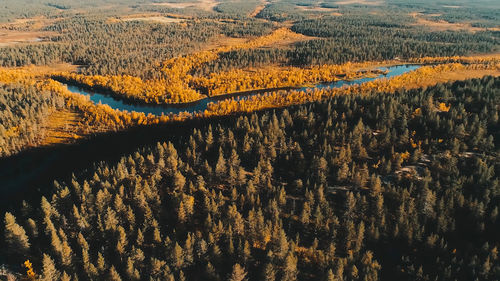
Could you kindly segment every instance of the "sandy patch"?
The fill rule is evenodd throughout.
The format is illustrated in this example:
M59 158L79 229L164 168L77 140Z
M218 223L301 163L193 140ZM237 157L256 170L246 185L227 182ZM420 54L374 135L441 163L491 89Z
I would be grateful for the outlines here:
M108 18L107 21L109 23L123 22L138 21L161 22L159 23L176 23L185 21L191 18L175 14L171 14L149 13L142 13L140 14L133 14L117 17Z
M27 30L38 30L40 29L61 19L48 19L42 16L38 17L36 17L24 19L17 19L12 22L0 24L0 29L6 29Z
M229 37L224 35L221 35L214 37L202 48L205 50L210 50L222 47L230 47L239 45L243 44L248 41L248 38L237 38Z
M57 35L57 32L28 31L21 31L5 29L0 29L0 47L9 46L22 43L31 43L47 41L49 37Z
M431 17L438 17L443 15L440 13L434 13L432 14L425 14L426 16Z
M31 77L48 77L54 73L67 72L78 72L80 66L67 63L55 63L57 64L41 65L30 65L18 67L0 67L0 72L7 72L11 70L20 71L20 72L29 73Z
M424 18L422 13L411 13L410 15L414 17L417 21L412 25L424 26L429 28L434 31L445 31L449 30L454 31L463 31L476 32L489 30L492 31L499 31L500 27L492 28L488 28L474 27L469 23L465 22L461 23L452 23L442 20L436 21L432 21Z
M451 5L444 5L441 7L447 8L458 9L462 7L463 6Z
M215 6L218 4L215 0L201 0L197 2L184 2L176 3L172 2L154 3L151 5L163 6L176 9L195 8L204 10L209 11L213 11Z
M182 22L186 20L184 19L178 18L174 18L159 16L154 16L150 17L138 17L126 18L122 20L125 21L150 21L164 23L173 23Z
M335 2L335 4L342 5L351 5L355 4L362 5L370 5L375 6L382 5L384 1L380 0L341 0L343 1L339 1Z
M285 37L278 41L268 45L262 46L265 47L271 48L280 47L286 47L294 44L300 42L312 40L320 39L319 37L309 36L308 36L301 34L295 33Z
M343 14L341 14L337 12L339 10L336 8L330 8L318 6L306 6L296 5L297 8L304 11L319 12L331 12L332 15L336 15L339 16Z

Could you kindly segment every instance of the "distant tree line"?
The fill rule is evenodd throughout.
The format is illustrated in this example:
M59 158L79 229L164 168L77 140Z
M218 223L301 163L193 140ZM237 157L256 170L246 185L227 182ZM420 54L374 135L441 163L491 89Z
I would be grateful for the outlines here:
M198 22L188 22L184 25L136 21L127 22L125 21L111 22L104 17L82 16L77 16L58 21L45 29L62 34L52 38L50 43L22 45L1 48L0 57L0 66L44 65L52 63L66 62L81 65L81 70L84 74L99 75L117 75L126 74L146 78L153 78L158 74L154 72L155 65L164 60L202 49L211 40L216 36L221 34L233 37L262 36L272 31L272 25L268 23L248 22L221 23L210 20Z

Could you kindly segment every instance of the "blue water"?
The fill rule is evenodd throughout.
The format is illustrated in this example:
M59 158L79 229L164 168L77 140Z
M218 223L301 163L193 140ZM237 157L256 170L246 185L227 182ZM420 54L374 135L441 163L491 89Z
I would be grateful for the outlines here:
M128 102L111 96L110 95L89 91L76 86L66 85L69 91L87 96L96 104L106 104L115 109L132 112L132 111L141 112L147 114L160 115L177 114L183 112L187 112L191 113L203 111L206 109L209 103L220 101L222 97L208 97L196 102L185 105L147 105ZM376 79L385 77L388 78L396 76L418 69L421 65L399 65L379 69L384 71L387 70L388 74L382 74L376 77L370 78L364 78L352 80L342 80L330 83L319 84L312 87L303 87L295 90L300 91L307 91L315 89L340 88L340 87L360 84L372 81ZM240 100L259 93L255 93L240 96L228 97L228 99Z

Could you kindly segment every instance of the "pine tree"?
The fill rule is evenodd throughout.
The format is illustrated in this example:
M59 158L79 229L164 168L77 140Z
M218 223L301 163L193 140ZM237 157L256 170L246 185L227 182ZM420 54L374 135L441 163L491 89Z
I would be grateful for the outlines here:
M275 281L276 279L276 272L272 263L268 262L265 266L262 275L262 280L267 281Z
M177 242L176 241L172 254L172 259L176 268L182 268L182 267L184 263L184 257L183 250Z
M326 281L335 281L335 277L333 273L332 269L329 269L327 273Z
M122 280L119 274L116 270L114 266L111 266L110 271L109 269L109 273L108 280L113 281L120 281Z
M45 254L43 254L43 269L40 278L41 281L48 281L59 280L60 274L60 273L56 268L53 260L49 255Z
M229 281L242 281L246 280L246 276L247 274L243 267L242 267L238 264L234 264L232 272L229 278Z
M61 279L59 280L64 281L71 281L71 277L64 271L62 275L61 274Z
M286 258L285 262L285 266L283 270L283 274L282 279L284 281L293 281L297 280L297 258L292 254L294 253L289 253Z
M226 165L226 160L224 159L224 155L222 151L222 149L220 149L219 152L219 156L216 165L215 170L216 176L221 179L222 179L226 178L226 174L227 170Z
M8 246L11 251L16 252L24 254L28 252L30 248L29 240L23 227L16 223L16 219L11 213L7 212L4 219L5 227L5 238Z

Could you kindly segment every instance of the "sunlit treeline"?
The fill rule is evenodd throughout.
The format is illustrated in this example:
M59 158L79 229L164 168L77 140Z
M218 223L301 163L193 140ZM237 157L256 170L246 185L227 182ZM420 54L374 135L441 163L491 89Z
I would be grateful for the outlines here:
M326 82L331 82L339 80L341 75L344 80L354 79L382 72L377 70L373 70L373 63L358 63L356 64L349 63L341 65L324 65L307 68L290 67L284 68L278 68L272 67L244 70L240 69L231 71L217 73L213 73L208 77L199 77L193 78L192 84L197 88L201 88L207 91L209 96L213 96L236 92L260 89L267 89L287 87L295 87ZM368 71L356 71L362 68L372 65L372 70Z
M224 115L242 112L250 112L263 109L282 107L327 99L335 96L361 93L368 94L375 91L390 93L398 90L426 86L434 84L450 74L478 70L483 71L500 71L500 66L492 60L479 60L483 63L471 63L476 61L472 59L463 58L463 60L472 62L468 64L451 63L434 66L425 66L408 73L388 79L380 79L370 82L348 87L329 89L319 89L307 91L278 91L270 93L252 96L245 99L237 100L229 99L210 104L204 112L192 114L188 113L173 114L158 116L135 112L128 112L113 109L107 105L95 104L85 96L70 92L67 88L57 81L44 77L33 70L29 71L21 69L10 70L0 69L0 84L15 85L27 89L34 93L46 93L63 98L64 103L58 103L60 109L71 109L80 112L82 117L78 129L85 134L119 130L138 125L147 125L163 123L175 120L179 121L194 118L199 118ZM346 71L350 69L358 69L364 66L363 64L348 64L341 66L325 66L324 70L319 67L305 70L297 70L297 74L303 71L315 72L314 81L322 81L327 75ZM4 139L8 132L14 132L13 127L17 125L12 125L5 128ZM129 85L134 88L134 80L140 78L128 77ZM355 75L360 75L359 73L351 72ZM25 146L29 142L23 142Z
M199 82L198 78L193 78L191 71L199 67L205 63L212 61L218 58L219 53L238 49L251 48L256 48L297 37L301 37L301 35L295 33L286 28L281 28L268 35L255 38L240 44L225 46L210 50L202 51L187 55L170 59L163 62L157 69L161 74L159 78L147 80L132 76L126 75L102 76L104 75L85 75L65 72L54 75L54 78L78 84L95 89L110 91L112 94L129 99L141 101L148 103L162 104L185 103L195 101L204 97L198 90L191 87L193 85L201 87L205 86L203 82ZM224 88L219 86L219 92ZM224 80L218 83L223 84Z
M435 77L446 73L452 73L457 71L478 70L500 70L500 66L485 64L474 64L466 65L455 63L432 66L424 66L414 71L388 79L378 79L374 81L348 87L328 89L318 89L306 91L281 91L268 94L255 95L245 99L238 100L230 99L215 103L209 104L208 109L204 112L205 116L220 115L229 114L237 112L250 112L267 108L281 107L305 103L333 97L337 95L342 95L358 93L368 94L374 91L389 93L402 89L414 88L426 85L433 82Z
M483 56L472 56L468 57L464 56L440 57L425 57L412 59L409 61L416 63L424 64L447 63L451 63L474 64L487 64L499 67L500 63L500 55L485 55Z

